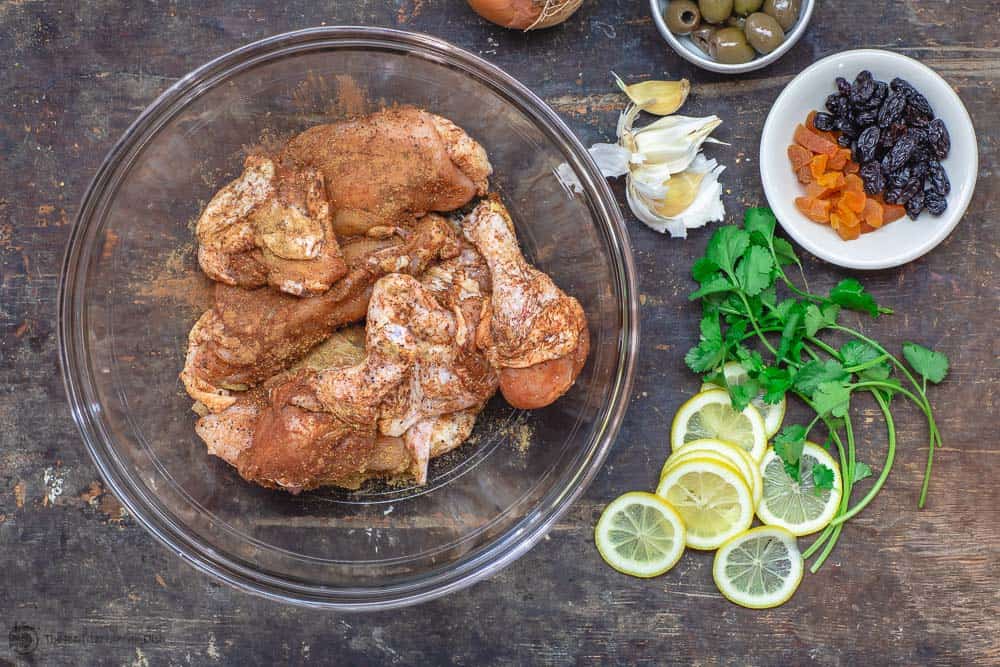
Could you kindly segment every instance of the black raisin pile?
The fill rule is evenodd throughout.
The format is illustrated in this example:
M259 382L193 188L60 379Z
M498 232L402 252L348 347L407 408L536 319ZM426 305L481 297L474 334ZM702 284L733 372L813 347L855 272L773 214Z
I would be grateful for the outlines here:
M860 173L867 195L882 194L887 203L905 206L908 217L915 219L924 209L937 216L946 210L950 183L941 162L950 151L950 137L944 122L936 117L928 100L906 80L896 77L889 83L875 80L869 71L864 70L851 82L839 76L835 81L838 92L830 95L825 104L827 111L815 114L814 123L817 130L839 132L838 144L852 150L852 159L860 165Z

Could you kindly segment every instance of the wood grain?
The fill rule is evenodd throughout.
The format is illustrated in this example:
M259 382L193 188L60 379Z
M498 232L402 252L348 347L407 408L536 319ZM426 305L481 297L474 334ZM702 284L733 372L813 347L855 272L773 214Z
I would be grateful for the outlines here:
M511 33L482 22L458 0L223 2L217 0L146 2L0 0L0 366L0 631L30 624L40 640L29 660L14 654L0 635L0 664L427 664L963 664L1000 664L1000 494L995 385L998 376L997 311L998 158L1000 50L991 0L871 2L820 2L807 36L774 66L736 79L696 70L673 54L660 38L640 0L590 0L568 24L537 34ZM141 109L174 80L211 58L266 35L325 23L398 27L438 35L491 60L527 84L557 109L585 143L610 139L620 104L608 70L627 77L686 76L695 84L686 114L716 113L726 121L717 134L733 146L722 154L728 211L763 202L754 154L766 111L784 84L807 64L838 50L862 46L890 48L921 59L947 77L973 114L980 143L980 181L968 214L950 238L930 255L901 269L866 274L867 285L899 315L864 325L884 341L920 340L949 354L953 374L934 394L946 446L939 454L928 508L915 510L926 436L916 411L902 410L899 460L889 483L873 505L847 528L829 563L785 606L765 613L742 610L719 598L710 577L710 554L687 554L673 573L649 582L622 577L601 564L590 537L602 506L622 491L651 486L664 455L671 415L696 385L681 356L697 335L696 311L686 303L687 269L707 241L704 231L683 242L663 238L630 218L643 302L637 384L616 448L588 493L536 548L502 573L460 594L413 609L360 616L300 610L236 592L202 575L153 541L102 487L67 411L56 359L55 302L63 248L78 201L101 159ZM875 462L885 446L882 428L875 419L861 431L861 457ZM807 268L820 288L849 273L809 260Z

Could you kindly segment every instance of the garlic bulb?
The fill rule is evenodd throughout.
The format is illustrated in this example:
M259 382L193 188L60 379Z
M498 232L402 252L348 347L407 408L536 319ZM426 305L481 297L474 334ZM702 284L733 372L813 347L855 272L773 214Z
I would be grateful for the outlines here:
M689 88L686 82L648 81L628 86L615 74L617 83L633 102L620 115L616 130L618 144L598 143L589 148L591 155L605 177L614 178L626 175L626 199L635 216L655 231L685 238L687 231L724 218L725 213L719 176L725 168L707 157L700 151L705 143L724 144L709 136L723 122L715 115L700 118L668 114L641 128L633 127L641 111L673 113L684 102ZM582 191L581 185L567 163L562 163L555 171L567 190Z

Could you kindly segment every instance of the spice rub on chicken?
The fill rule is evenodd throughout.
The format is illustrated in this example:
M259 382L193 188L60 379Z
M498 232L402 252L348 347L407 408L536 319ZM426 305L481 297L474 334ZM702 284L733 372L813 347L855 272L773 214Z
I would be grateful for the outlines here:
M216 283L215 304L192 326L182 379L201 416L195 428L210 452L231 464L249 481L294 492L330 485L356 489L368 478L409 479L425 484L429 460L457 447L471 435L477 415L498 389L515 408L544 408L570 389L583 367L590 346L583 307L523 258L509 214L494 194L463 217L441 217L488 193L489 161L483 148L451 121L418 109L402 108L308 129L271 156L248 156L243 174L214 195L198 222L199 264ZM364 319L364 329L347 327Z

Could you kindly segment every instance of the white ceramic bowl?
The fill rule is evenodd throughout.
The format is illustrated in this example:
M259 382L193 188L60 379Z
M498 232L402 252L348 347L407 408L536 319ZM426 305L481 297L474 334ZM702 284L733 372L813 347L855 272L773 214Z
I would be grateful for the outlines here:
M806 68L785 87L770 110L761 137L759 163L764 192L771 207L784 229L795 241L817 257L844 267L859 269L882 269L902 265L930 251L954 229L969 205L977 179L978 151L974 129L968 113L958 96L945 80L927 66L900 54L879 50L852 50L829 56ZM951 183L947 210L939 217L925 211L914 221L905 217L852 241L843 241L831 227L810 221L795 208L794 199L804 194L804 189L795 176L787 158L787 146L792 143L795 126L803 122L810 110L824 110L825 97L836 91L834 80L840 75L852 81L858 72L866 68L878 80L888 81L897 76L907 80L928 99L936 115L944 121L950 134L951 149L947 158L942 161Z
M704 69L715 72L729 74L739 74L763 68L779 59L799 40L806 30L813 12L815 0L801 0L799 18L786 35L786 40L776 49L767 55L760 55L750 62L738 64L726 64L718 62L702 51L696 46L689 36L679 36L671 33L662 15L670 0L650 0L650 8L654 22L661 35L682 58Z

